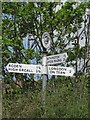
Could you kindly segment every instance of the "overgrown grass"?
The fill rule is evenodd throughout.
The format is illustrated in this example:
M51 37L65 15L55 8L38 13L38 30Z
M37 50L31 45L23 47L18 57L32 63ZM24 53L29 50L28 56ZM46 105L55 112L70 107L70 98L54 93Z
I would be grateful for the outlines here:
M45 106L42 105L42 90L34 89L36 90L32 89L22 93L17 94L5 95L3 97L3 118L44 118L42 117L49 118L87 118L88 116L88 94L87 83L88 81L86 77L85 76L81 76L78 78L73 78L67 77L69 78L64 77L60 77L57 79L53 79L48 81L47 86L46 95Z

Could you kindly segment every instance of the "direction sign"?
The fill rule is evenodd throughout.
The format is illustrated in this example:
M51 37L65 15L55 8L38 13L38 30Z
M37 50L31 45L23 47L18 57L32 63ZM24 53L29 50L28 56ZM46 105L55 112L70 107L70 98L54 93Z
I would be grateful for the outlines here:
M67 76L73 76L74 72L75 73L73 68L71 67L67 67L53 66L48 66L48 74L52 75L56 75Z
M35 65L23 64L13 63L9 63L6 67L9 73L10 72L21 73L25 73L38 74L42 74L42 66L40 65Z
M67 53L63 53L61 54L54 55L50 56L47 56L47 65L58 64L63 62L64 63L66 61L67 57Z

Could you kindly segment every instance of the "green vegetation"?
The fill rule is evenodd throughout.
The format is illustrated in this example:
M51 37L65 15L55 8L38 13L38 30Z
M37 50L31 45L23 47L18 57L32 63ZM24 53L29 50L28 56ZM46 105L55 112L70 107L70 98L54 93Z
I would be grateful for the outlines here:
M88 80L86 76L79 76L78 79L74 78L67 77L60 77L56 79L49 80L47 83L46 98L45 102L45 106L43 106L42 101L42 89L36 88L33 89L33 88L26 90L28 91L23 91L22 93L14 94L15 93L9 94L4 94L3 97L3 118L44 118L42 117L50 118L87 118L88 116L88 88L87 90L88 84Z
M51 118L84 118L88 117L88 89L87 91L88 83L88 79L85 75L87 71L87 67L90 59L87 55L90 49L89 40L89 32L90 26L88 20L88 16L86 16L85 11L88 6L89 9L90 4L84 3L77 4L76 2L65 2L63 5L59 2L3 2L2 5L2 63L3 89L3 118L44 118L42 117ZM45 105L43 104L42 99L42 83L41 76L36 76L40 79L39 83L35 83L34 79L34 75L29 74L9 73L6 68L8 63L12 63L31 64L31 60L35 62L34 64L42 64L42 53L45 49L42 45L41 41L42 39L42 34L45 32L49 32L51 39L51 45L48 51L47 55L53 55L66 52L68 55L68 57L65 64L58 64L62 66L73 67L75 70L75 77L59 77L56 79L52 76L50 81L49 79L47 83ZM20 84L14 83L13 78L16 78L16 81ZM85 42L84 46L81 46L80 42Z

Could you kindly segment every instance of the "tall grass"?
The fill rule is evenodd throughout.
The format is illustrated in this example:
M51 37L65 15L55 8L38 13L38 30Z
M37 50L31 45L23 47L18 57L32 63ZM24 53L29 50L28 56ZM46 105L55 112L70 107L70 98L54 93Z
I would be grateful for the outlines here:
M87 84L88 80L86 76L80 76L76 81L76 78L64 77L60 77L56 79L49 80L47 84L46 93L45 105L43 108L42 99L42 89L29 89L28 91L24 91L20 93L16 94L13 94L3 95L3 118L44 118L42 117L49 118L87 118L88 116L88 93Z

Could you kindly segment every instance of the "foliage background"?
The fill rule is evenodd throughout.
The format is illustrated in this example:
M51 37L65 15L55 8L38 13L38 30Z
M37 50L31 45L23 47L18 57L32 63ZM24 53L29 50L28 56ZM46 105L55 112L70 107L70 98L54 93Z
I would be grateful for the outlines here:
M87 51L90 47L87 43L88 37L87 25L88 19L85 15L85 8L90 6L86 3L78 4L74 2L67 2L63 5L57 2L34 3L32 2L28 3L24 2L17 2L11 3L3 2L2 5L2 64L2 71L3 79L2 81L5 86L3 89L3 118L44 118L42 117L51 118L88 118L88 91L87 89L89 85L88 82L89 77L85 75L87 65L89 58L87 58ZM50 49L47 50L49 55L51 55L66 52L68 53L68 58L65 64L59 64L62 66L70 66L74 67L75 71L74 77L57 77L57 79L53 76L47 82L47 92L46 97L45 106L42 105L42 88L41 90L42 82L42 78L40 75L38 82L35 82L33 75L25 74L8 73L6 69L6 65L11 62L15 62L29 64L31 63L31 60L36 59L35 64L41 64L42 53L43 47L41 47L41 43L42 35L45 31L49 32L51 39L52 43ZM16 80L21 81L22 85L22 89L21 89L13 83L13 76L15 76ZM85 41L85 46L80 47L80 40ZM24 39L29 36L27 40L27 47L25 47ZM6 88L7 84L9 86L8 93L5 93ZM62 8L57 11L56 7L59 6ZM73 47L66 47L71 45L69 44L72 43ZM81 63L84 65L80 68Z

